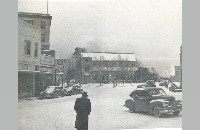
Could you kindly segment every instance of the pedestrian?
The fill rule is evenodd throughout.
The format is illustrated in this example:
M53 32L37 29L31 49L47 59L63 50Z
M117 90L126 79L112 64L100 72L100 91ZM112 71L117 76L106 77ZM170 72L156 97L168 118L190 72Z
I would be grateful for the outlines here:
M87 92L83 92L82 95L82 97L81 98L77 98L75 102L74 109L76 111L77 115L76 114L75 128L78 130L88 130L88 115L90 114L91 110L91 104L90 99L86 98L88 97Z

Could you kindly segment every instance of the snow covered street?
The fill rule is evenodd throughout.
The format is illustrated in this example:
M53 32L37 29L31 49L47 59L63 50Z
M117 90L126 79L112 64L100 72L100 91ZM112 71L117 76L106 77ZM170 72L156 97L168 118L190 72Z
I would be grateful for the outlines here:
M105 84L99 88L99 84L87 84L83 85L83 91L87 91L92 104L92 110L89 116L89 130L113 130L128 129L151 128L182 128L182 111L179 116L165 115L161 118L157 118L151 115L143 113L130 113L127 108L123 107L125 100L129 98L129 93L136 88L137 84L120 84L115 88L113 88L112 84ZM20 100L18 104L18 116L19 130L75 130L74 126L75 122L75 118L76 114L74 110L74 103L76 99L82 95L74 95L72 96L67 96L59 98L53 99L37 100L39 99L34 98L31 100ZM167 94L175 96L177 100L178 99L182 100L182 92L173 93L169 91L164 87L162 87Z

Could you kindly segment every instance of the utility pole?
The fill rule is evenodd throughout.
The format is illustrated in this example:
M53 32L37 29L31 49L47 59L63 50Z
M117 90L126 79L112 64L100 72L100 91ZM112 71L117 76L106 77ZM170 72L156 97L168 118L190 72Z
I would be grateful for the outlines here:
M47 1L47 15L48 13L48 0Z

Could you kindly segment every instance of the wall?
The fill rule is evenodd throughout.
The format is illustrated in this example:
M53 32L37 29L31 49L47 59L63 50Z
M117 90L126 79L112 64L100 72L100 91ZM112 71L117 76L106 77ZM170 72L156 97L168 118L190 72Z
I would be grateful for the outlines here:
M104 61L93 61L91 57L83 57L81 61L81 66L82 70L80 75L82 75L82 83L99 83L100 81L104 83L114 82L112 81L115 80L115 82L134 82L135 71L137 70L137 66L136 68L137 62L135 61L124 61L120 60L110 61L102 60Z
M50 31L51 21L51 17L49 14L47 17L43 17L41 16L44 15L45 14L41 14L42 15L40 16L37 15L41 15L39 14L35 14L35 16L30 13L29 15L29 13L25 14L26 13L20 14L19 12L19 14L18 17L19 15L18 19L22 21L27 20L33 20L33 25L34 25L40 28L41 30L40 36L41 38L41 34L45 34L45 42L42 42L42 46L43 50L48 50L50 45L49 40L50 42ZM41 22L44 21L45 23L45 29L41 29Z
M37 27L24 22L19 20L18 23L18 65L18 70L23 70L23 66L24 64L28 64L29 66L28 70L33 71L36 69L33 67L37 66L35 65L40 66L40 62L41 48L41 32L40 28ZM25 48L24 50L25 44L25 40L27 40L31 41L31 55L29 56L25 54ZM38 43L38 56L36 57L34 57L35 43Z

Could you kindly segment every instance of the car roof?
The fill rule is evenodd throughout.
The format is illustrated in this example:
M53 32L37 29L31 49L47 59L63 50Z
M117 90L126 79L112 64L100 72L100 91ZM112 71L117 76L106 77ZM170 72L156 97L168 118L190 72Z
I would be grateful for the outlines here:
M162 88L154 87L145 87L141 88L137 88L136 90L164 90Z
M137 85L140 86L152 86L148 84L139 84L141 85Z

